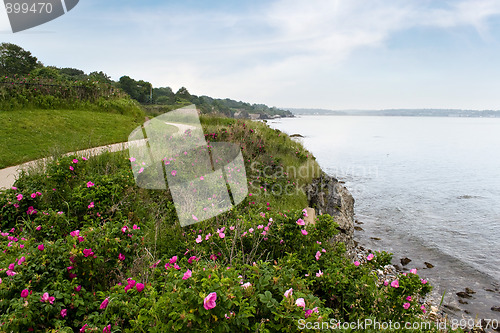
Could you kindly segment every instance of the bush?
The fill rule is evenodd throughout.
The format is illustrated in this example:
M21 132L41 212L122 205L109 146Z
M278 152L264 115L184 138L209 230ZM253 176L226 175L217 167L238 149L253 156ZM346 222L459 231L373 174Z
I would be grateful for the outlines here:
M299 323L330 323L369 319L418 322L424 314L418 300L430 291L430 285L422 281L415 272L398 276L396 281L379 281L376 272L390 262L390 253L375 253L354 263L345 256L344 245L328 242L337 231L335 220L327 215L319 216L314 224L306 225L303 219L305 212L299 209L278 209L274 203L280 198L271 191L256 191L231 211L206 221L183 228L179 226L169 192L136 188L129 162L124 152L85 159L79 156L62 157L51 163L45 173L22 176L13 188L0 193L0 246L5 250L0 259L0 325L2 331L33 331L176 332L297 332ZM259 125L249 129L246 123L230 121L212 133L212 138L243 142L245 160L257 160L263 163L276 163L276 147L267 145L265 140L274 140L269 132ZM312 157L295 156L294 164L309 163ZM300 181L289 175L280 175L275 180ZM289 198L301 202L303 193Z

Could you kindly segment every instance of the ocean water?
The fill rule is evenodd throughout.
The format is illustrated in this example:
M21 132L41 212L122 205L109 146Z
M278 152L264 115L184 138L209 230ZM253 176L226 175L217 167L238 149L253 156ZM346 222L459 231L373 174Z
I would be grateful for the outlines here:
M429 279L435 287L434 295L438 304L444 292L444 310L451 316L467 315L500 320L500 313L491 311L491 306L500 306L500 119L482 118L312 116L299 117L269 121L269 125L290 134L301 134L305 138L299 139L316 157L324 171L344 182L356 200L355 209L361 231L356 231L355 237L363 246L376 250L386 250L394 253L393 262L400 265L400 258L407 257L413 261L403 268L417 268L419 274ZM469 304L460 304L456 292L463 291L466 286L476 291L472 298L464 300ZM424 262L432 263L434 268L428 269Z

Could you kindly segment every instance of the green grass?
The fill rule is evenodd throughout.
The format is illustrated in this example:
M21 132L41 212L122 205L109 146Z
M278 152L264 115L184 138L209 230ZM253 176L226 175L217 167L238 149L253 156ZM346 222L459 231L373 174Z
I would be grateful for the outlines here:
M129 135L134 128L142 124L144 120L140 117L108 113L78 110L43 110L29 109L31 110L0 111L0 168L6 167L41 158L57 153L63 153L114 143L127 141Z

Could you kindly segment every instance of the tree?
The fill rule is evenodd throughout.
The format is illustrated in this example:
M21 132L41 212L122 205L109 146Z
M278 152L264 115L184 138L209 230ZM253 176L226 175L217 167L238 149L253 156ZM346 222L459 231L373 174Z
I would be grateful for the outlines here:
M89 74L88 77L91 81L97 81L101 83L106 83L111 84L112 82L111 78L105 73L101 71L100 72L94 71Z
M8 76L16 74L20 75L24 75L29 73L39 66L38 61L36 57L32 56L31 52L25 50L19 46L11 43L0 43L0 75Z
M150 94L152 90L152 84L143 80L137 81L133 79L128 76L122 76L119 80L119 85L121 89L122 89L134 99L141 103L146 103L150 101Z

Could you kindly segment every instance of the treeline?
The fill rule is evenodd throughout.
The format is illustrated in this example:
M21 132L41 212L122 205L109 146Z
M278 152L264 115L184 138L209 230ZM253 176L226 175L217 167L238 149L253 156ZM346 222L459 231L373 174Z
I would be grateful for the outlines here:
M59 68L55 66L46 66L28 51L14 44L3 42L0 46L0 108L5 109L17 109L27 107L56 108L89 106L88 104L96 104L102 107L110 104L109 101L115 101L127 97L141 104L146 112L153 115L160 114L186 105L195 104L203 114L222 114L229 117L246 118L256 118L289 117L293 116L291 112L260 104L253 104L227 99L216 99L206 96L198 96L190 94L186 88L182 87L175 92L169 87L160 87L156 88L149 82L142 80L136 80L126 75L122 76L118 81L114 81L105 73L101 71L95 71L88 74L77 68Z

